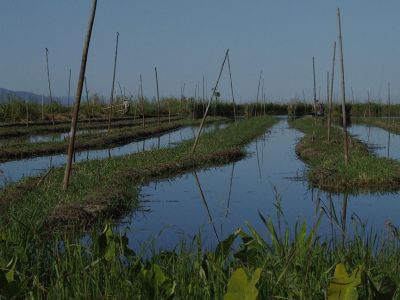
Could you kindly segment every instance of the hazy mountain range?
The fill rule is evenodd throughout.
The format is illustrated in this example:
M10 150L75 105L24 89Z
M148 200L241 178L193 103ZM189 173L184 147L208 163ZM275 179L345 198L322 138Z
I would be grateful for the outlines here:
M3 88L0 88L0 102L5 101L7 100L9 95L14 96L15 96L24 100L40 103L41 103L42 99L42 95L39 95L31 92L21 91L14 91ZM57 97L59 96L53 96L53 100L60 102L63 104L67 104L68 102L68 97L66 96ZM49 97L45 94L43 97L44 102L46 103L49 101ZM70 104L71 103L72 105L73 100L73 96L71 96Z

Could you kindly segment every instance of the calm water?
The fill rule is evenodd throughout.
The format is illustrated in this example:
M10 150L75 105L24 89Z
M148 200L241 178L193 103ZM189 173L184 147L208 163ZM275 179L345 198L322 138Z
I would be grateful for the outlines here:
M83 151L75 153L75 161L77 162L96 159L105 159L111 157L120 156L138 152L160 148L173 146L180 141L190 139L194 137L197 130L197 127L187 127L158 136L139 141L132 142L128 144L121 146L108 149ZM26 176L32 176L37 175L52 167L56 167L64 165L66 161L66 154L61 154L59 155L43 156L35 158L5 162L6 163L0 163L0 188L10 182L14 182ZM221 124L215 124L204 127L204 132L215 130L222 128L227 125Z
M302 133L288 127L287 120L282 120L262 137L250 144L246 149L252 154L241 161L225 166L187 174L176 179L153 182L141 189L142 208L125 218L117 228L128 233L131 248L138 249L143 246L143 242L150 241L155 243L156 248L171 249L183 238L190 240L201 231L205 247L214 247L219 239L223 239L239 227L246 228L246 222L250 222L260 234L267 234L266 229L258 215L259 211L266 217L271 217L275 224L281 223L281 227L293 229L296 222L306 221L309 229L311 228L323 206L328 211L335 208L339 224L330 222L325 216L319 228L319 234L324 238L329 238L334 235L340 238L345 231L345 238L353 235L351 220L359 220L381 234L388 234L385 224L385 220L391 220L396 226L400 211L400 198L398 194L388 194L384 195L374 194L351 195L347 196L342 194L331 195L316 189L310 189L303 176L307 166L296 158L294 147ZM277 216L277 206L281 206L284 216ZM203 200L196 178L197 175L204 198ZM387 132L381 132L386 136ZM353 127L354 132L358 129Z

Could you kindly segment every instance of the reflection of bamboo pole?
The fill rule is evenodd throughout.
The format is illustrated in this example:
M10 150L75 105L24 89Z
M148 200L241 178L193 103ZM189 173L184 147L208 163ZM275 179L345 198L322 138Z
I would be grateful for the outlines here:
M199 140L200 134L201 136L202 129L208 113L210 105L215 95L221 76L225 63L229 54L229 49L227 49L225 55L223 62L221 66L220 72L216 83L214 88L213 89L213 93L208 103L202 120L196 137L192 150L192 153L194 153L196 149Z
M115 50L114 61L113 76L111 93L110 98L110 108L109 112L108 129L108 133L110 132L111 122L111 120L113 112L113 107L114 89L115 80L116 66L117 62L118 48L119 32L117 32L116 35L116 43Z
M338 7L337 9L338 25L339 45L340 49L341 81L341 85L342 107L343 126L344 144L344 157L345 165L349 164L348 163L349 158L348 139L347 127L346 110L345 86L344 69L343 47L342 38L341 28L340 15L340 11Z
M346 236L346 231L347 213L348 195L347 193L344 193L343 205L342 210L341 220L342 230L342 243L344 247Z
M75 136L78 118L80 105L80 99L81 99L84 80L85 75L86 65L91 36L95 15L97 3L97 0L93 0L92 8L88 26L87 34L86 35L82 55L80 72L76 95L73 115L70 134L71 134L69 141L67 160L64 177L63 184L63 189L66 190L68 186L71 171L72 161L74 150Z
M233 178L235 165L235 161L232 165L231 175L230 179L229 190L228 197L227 208L225 217L229 216L228 215L230 204L232 188Z
M219 243L220 241L220 240L214 223L208 206L206 199L204 194L200 183L196 172L193 173L198 187L201 197L202 200L207 212L208 216L213 228L213 230L218 241Z

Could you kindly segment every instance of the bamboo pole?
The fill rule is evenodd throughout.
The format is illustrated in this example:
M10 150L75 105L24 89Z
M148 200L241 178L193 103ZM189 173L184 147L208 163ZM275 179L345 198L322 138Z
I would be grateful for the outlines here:
M387 113L389 118L391 115L391 106L390 91L390 81L388 84L388 111Z
M336 49L336 41L334 41L333 50L332 66L331 79L330 87L329 104L328 126L328 142L330 142L330 137L331 123L331 119L333 104L332 106L333 98L333 94L334 76L335 67Z
M155 74L156 82L157 98L157 117L158 127L160 124L160 102L159 91L158 76L157 69L155 66Z
M203 112L203 116L204 118L205 110L205 79L203 74L202 79L202 104Z
M41 101L41 113L42 121L44 121L44 97L42 94Z
M84 80L86 95L86 97L88 109L89 124L91 124L91 118L90 109L89 94L87 86L87 80L85 75Z
M97 0L93 0L92 5L91 14L89 19L87 32L84 43L82 54L81 64L78 84L76 93L73 116L71 124L71 129L68 149L67 162L65 170L64 178L63 183L63 188L65 191L68 187L71 171L72 162L74 151L75 136L79 112L81 95L82 95L83 84L85 75L86 65L92 31L94 21L96 12Z
M257 91L256 101L255 116L257 116L257 111L259 99L259 93L261 81L262 71L262 69L259 74L258 86Z
M342 107L343 126L344 142L344 157L345 165L348 165L349 156L348 141L347 125L346 114L346 109L345 104L346 106L345 87L344 67L343 48L342 36L341 27L340 14L340 10L341 9L337 8L338 31L338 35L340 52L340 56L341 76L341 85Z
M108 128L107 133L111 132L110 131L112 114L113 114L113 107L114 89L115 82L116 66L117 62L118 48L119 32L117 32L116 35L116 42L114 60L113 76L112 85L110 98L109 117L108 124Z
M236 107L234 95L233 84L231 71L230 58L229 53L227 59L229 72L230 80L230 84L232 100L234 116L235 123L237 121L236 112Z
M70 107L70 93L71 77L71 69L69 69L69 76L68 91L68 107Z
M140 73L140 86L141 98L141 102L142 118L142 126L144 129L145 125L145 119L144 102L143 89L142 80L142 76Z
M51 88L50 77L49 67L48 56L48 48L45 48L46 60L47 73L48 83L49 92L50 102L50 107L52 119L52 123L54 127L55 124L54 115L53 106L52 108L53 101Z
M29 124L29 104L27 100L26 102L26 125L28 128Z
M316 87L315 70L315 60L314 55L312 59L313 63L313 88L314 106L314 124L312 138L313 142L315 139L315 129L317 121L316 103L317 102L316 93Z
M213 92L211 97L207 105L204 116L203 117L197 134L192 150L192 154L194 154L200 137L204 123L206 119L210 106L215 95L216 90L218 86L222 73L225 63L229 54L229 47L226 51L225 56L223 62L221 66L220 72L216 83L214 88L212 90Z

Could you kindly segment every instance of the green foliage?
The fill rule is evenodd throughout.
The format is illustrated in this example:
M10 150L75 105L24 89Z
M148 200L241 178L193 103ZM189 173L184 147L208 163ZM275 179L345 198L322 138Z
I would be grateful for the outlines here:
M361 272L360 268L356 268L349 276L343 263L341 263L336 265L335 269L334 276L329 286L328 293L328 300L358 300L358 293L356 288L361 284Z
M243 268L239 268L234 271L228 283L228 288L227 292L224 296L224 300L256 300L259 292L256 286L260 278L261 272L261 268L257 268L249 279L248 278L246 273Z

